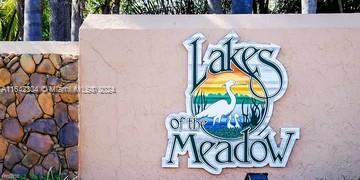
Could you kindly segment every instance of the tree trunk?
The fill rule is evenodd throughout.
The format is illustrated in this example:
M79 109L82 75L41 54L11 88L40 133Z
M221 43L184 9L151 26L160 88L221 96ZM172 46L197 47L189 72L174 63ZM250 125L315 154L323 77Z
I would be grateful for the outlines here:
M253 3L253 14L267 14L268 12L268 8L269 0L254 0Z
M79 30L81 22L80 9L80 5L79 0L72 0L72 6L71 23L71 41L78 41L79 39Z
M221 14L223 13L222 8L221 0L207 0L208 8L208 13L211 14Z
M105 0L103 5L102 6L102 14L110 14L110 0Z
M339 11L341 13L343 13L343 9L342 0L338 0L337 3L338 1Z
M192 10L194 9L194 2L192 0L188 0L184 2L186 2L186 12L185 10L186 14L195 14L191 12L193 11Z
M253 9L253 0L232 0L231 6L232 14L251 14Z
M303 0L301 1L302 9L302 14L312 14L316 13L317 5L317 0Z
M84 12L86 9L85 4L85 0L80 0L80 9L81 23L80 24L82 24L82 21L83 23L85 17L84 16Z
M253 3L253 14L260 14L260 4L259 0L254 0Z
M120 0L114 0L112 6L112 14L120 14Z
M258 13L261 14L267 14L268 12L268 8L269 0L257 0L258 2Z
M17 0L17 8L18 24L18 34L19 40L23 40L24 26L24 0Z
M41 0L25 0L24 9L24 40L27 41L41 41L42 39L42 32L41 21L42 23L41 14Z
M57 41L70 41L71 39L71 2L68 0L50 0L51 11L52 19L51 17L50 28L50 40Z

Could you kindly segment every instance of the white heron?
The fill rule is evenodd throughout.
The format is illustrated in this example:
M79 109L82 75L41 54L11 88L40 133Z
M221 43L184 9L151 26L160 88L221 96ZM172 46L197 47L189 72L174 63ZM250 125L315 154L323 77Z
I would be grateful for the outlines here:
M229 95L230 99L230 104L228 104L226 100L220 100L214 103L207 108L206 109L195 116L198 119L205 117L213 118L213 124L214 126L216 121L218 121L220 123L222 116L226 116L230 114L234 109L236 104L236 98L234 94L232 93L231 88L232 86L236 84L236 81L232 80L229 80L224 84L226 88L227 94Z

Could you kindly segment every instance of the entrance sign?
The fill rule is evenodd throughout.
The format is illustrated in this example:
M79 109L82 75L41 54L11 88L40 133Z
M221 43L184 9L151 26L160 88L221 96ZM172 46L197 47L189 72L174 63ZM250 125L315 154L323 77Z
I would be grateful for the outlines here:
M203 34L198 33L185 40L183 44L188 52L188 82L186 92L186 112L169 114L165 121L168 134L168 143L166 153L162 160L162 167L179 167L178 156L188 153L189 157L188 162L188 168L202 168L213 174L220 174L223 168L248 167L263 167L267 165L271 167L285 167L295 143L300 136L300 128L281 128L281 143L276 143L275 137L276 133L268 124L271 118L274 102L283 96L289 83L284 66L276 59L280 49L279 45L241 42L237 33L231 32L215 44L209 44L204 54L202 54L206 39Z

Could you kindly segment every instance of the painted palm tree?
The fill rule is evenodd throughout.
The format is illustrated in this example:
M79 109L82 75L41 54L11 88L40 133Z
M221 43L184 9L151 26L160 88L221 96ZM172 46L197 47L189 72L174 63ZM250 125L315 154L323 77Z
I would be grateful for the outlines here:
M25 0L24 13L24 40L27 41L41 41L42 39L42 33L41 20L42 22L41 15L41 0Z
M253 0L232 0L231 6L232 14L251 14L253 10Z

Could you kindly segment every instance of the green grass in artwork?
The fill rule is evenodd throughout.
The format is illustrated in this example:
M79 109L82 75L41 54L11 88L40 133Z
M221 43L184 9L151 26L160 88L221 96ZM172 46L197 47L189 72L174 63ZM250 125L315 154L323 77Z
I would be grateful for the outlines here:
M233 138L237 138L241 136L241 133L242 129L240 128L234 128L232 129L207 129L208 132L213 135L219 137L223 137L232 139Z
M205 95L202 93L200 93L193 97L194 99L206 99L204 100L203 101L197 100L192 102L195 104L204 103L205 100L207 104L212 104L220 100L226 100L229 104L230 102L230 98L228 95L224 94L211 94ZM235 94L237 104L241 104L242 103L247 104L251 104L255 102L257 104L264 104L265 102L252 97L246 96L248 95L243 95Z
M194 114L197 114L201 112L206 109L206 106L208 103L207 99L205 95L202 91L198 91L196 95L196 96L193 97L192 102L192 110Z

